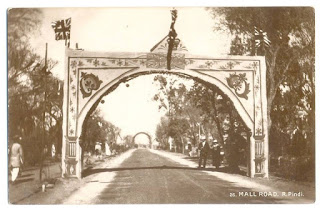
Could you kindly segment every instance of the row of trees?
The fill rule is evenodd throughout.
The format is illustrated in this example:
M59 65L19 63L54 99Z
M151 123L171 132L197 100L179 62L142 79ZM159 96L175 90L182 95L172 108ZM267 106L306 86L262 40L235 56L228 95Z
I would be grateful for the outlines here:
M314 8L300 8L232 8L228 8L207 8L213 18L219 20L214 30L223 30L232 35L233 39L231 43L230 54L235 55L265 55L267 68L267 107L270 152L272 158L285 157L289 160L293 157L299 161L306 161L305 165L289 164L287 170L294 170L293 165L303 172L293 175L303 175L305 169L301 166L307 166L308 173L314 173L315 148L315 87L314 83L315 77L315 29ZM190 139L195 143L197 132L197 123L203 123L206 132L211 134L221 142L225 132L229 130L234 131L233 126L240 124L243 132L247 131L238 119L237 115L228 114L229 110L235 111L226 97L215 88L196 82L188 89L181 83L175 86L176 81L167 82L165 78L157 76L154 80L160 83L159 92L154 99L160 103L159 108L167 109L168 113L162 120L157 129L157 139L164 144L169 136L178 141L184 136ZM255 28L262 34L255 35ZM229 123L229 128L224 126L224 122ZM258 38L261 42L256 46ZM270 42L264 42L265 38Z
M50 72L58 62L51 60L46 60L45 55L41 56L35 53L30 45L30 34L38 31L41 24L42 12L37 9L11 9L8 13L8 130L9 144L13 141L13 137L19 136L24 147L26 163L33 165L41 162L43 150L46 146L50 148L53 143L58 151L61 149L62 133L62 96L63 92L62 87L62 81L52 75Z
M162 148L169 149L169 136L173 139L175 145L181 153L188 142L195 146L199 143L199 135L212 136L221 144L228 158L230 155L231 147L228 141L232 137L239 136L244 135L242 142L237 143L239 149L246 149L246 138L249 130L244 124L235 109L230 99L215 86L204 82L195 81L191 79L170 76L156 75L153 80L158 87L159 92L154 96L153 100L158 101L160 110L164 109L168 112L161 120L156 129L156 137Z
M125 148L129 148L133 147L132 136L128 135L123 138L121 136L121 129L117 127L113 124L105 120L101 113L100 109L95 109L86 119L82 128L82 134L80 140L80 144L84 152L93 152L96 142L103 143L103 145L106 141L110 148L111 153L113 151L120 152L124 150ZM118 143L119 140L121 140L121 143ZM104 145L103 148L104 150Z
M298 157L303 155L310 158L310 161L314 161L315 145L315 87L314 83L315 79L315 18L314 9L310 7L293 7L289 8L208 8L214 18L220 17L221 21L216 28L229 31L234 37L230 51L232 54L245 55L261 55L266 57L267 73L267 96L268 104L267 111L269 124L268 128L270 133L270 149L272 156L276 157L285 155ZM259 46L254 45L256 38L254 28L266 33L263 38L267 38L270 42L269 44L263 43Z
M42 55L38 55L31 46L30 41L31 36L37 35L40 31L43 15L40 9L27 9L11 9L8 13L8 132L9 148L16 137L20 137L25 153L25 161L27 165L33 165L42 164L47 154L51 152L51 148L54 143L57 154L61 154L62 138L62 115L63 93L63 81L52 75L50 71L57 65L57 62L46 58L45 51ZM94 150L94 146L97 141L101 142L107 140L113 149L118 151L122 148L116 143L117 137L120 133L120 129L103 119L99 110L95 110L87 119L83 128L82 140L81 144L85 150ZM125 143L131 145L132 137L127 136L123 139Z

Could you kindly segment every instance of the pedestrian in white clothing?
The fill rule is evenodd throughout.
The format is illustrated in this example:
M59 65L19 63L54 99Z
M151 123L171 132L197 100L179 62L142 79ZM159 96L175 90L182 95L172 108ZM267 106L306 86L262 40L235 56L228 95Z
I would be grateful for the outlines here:
M20 169L23 164L24 160L23 156L23 152L21 144L19 143L21 138L22 137L15 137L14 140L14 142L11 147L10 152L10 162L9 167L11 170L11 182L14 183L17 178L19 174Z

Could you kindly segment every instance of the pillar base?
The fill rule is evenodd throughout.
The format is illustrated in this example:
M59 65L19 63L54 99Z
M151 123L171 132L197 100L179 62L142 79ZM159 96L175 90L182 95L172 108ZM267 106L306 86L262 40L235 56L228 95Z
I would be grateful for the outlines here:
M77 170L77 165L78 161L74 158L64 159L65 165L65 173L62 175L66 178L77 178L77 172L76 168Z

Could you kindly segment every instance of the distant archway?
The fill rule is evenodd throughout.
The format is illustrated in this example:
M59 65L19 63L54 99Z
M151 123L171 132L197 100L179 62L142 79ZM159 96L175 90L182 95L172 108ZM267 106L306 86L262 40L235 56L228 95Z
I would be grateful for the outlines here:
M151 146L152 142L152 138L151 135L145 132L139 132L137 133L133 136L132 141L134 143L137 136L142 134L147 136L149 140L149 145Z

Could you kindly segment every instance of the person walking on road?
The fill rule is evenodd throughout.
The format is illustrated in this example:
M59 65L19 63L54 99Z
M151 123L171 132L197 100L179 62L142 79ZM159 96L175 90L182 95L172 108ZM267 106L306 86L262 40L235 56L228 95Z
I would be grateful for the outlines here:
M203 160L203 168L207 167L206 166L207 157L209 150L209 145L206 141L206 137L204 135L200 137L200 142L198 147L198 151L200 151L199 165L198 168L201 168L202 162Z
M10 161L9 167L11 171L11 183L14 184L19 174L22 164L23 166L24 160L23 151L22 147L20 143L21 137L16 136L12 139L14 139L14 143L12 145L10 149L9 155Z

